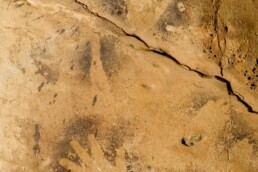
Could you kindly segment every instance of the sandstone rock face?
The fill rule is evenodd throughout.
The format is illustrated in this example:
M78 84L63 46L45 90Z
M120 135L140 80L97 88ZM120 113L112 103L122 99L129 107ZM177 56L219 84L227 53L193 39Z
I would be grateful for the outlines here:
M135 171L258 171L258 91L256 87L258 74L257 43L257 2L250 0L245 1L229 0L212 1L196 0L94 0L65 0L36 0L18 1L0 0L0 38L1 42L0 51L0 169L4 171L83 171Z
M85 5L89 10L111 21L121 28L129 34L138 36L152 49L163 52L177 59L178 62L204 74L210 76L219 76L229 81L235 94L249 105L252 110L258 112L258 98L257 85L258 77L257 44L258 46L257 35L258 29L256 19L258 14L256 1L248 0L243 2L238 0L213 0L209 1L203 0L185 0L181 1L177 0L129 0L125 2L124 0L113 1L99 0L94 1L82 0L77 1Z

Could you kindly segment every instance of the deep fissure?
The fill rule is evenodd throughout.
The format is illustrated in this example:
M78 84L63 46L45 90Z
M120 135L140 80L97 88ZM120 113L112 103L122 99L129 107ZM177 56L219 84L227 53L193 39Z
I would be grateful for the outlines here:
M214 79L220 80L218 81L225 83L227 87L228 94L231 95L235 96L239 102L240 102L246 107L247 111L251 113L258 114L258 112L254 111L252 107L240 96L235 93L234 92L230 82L224 78L220 76L214 76L205 74L197 70L191 68L185 64L180 63L177 59L165 51L159 48L152 47L149 45L141 38L137 35L135 34L131 34L127 33L124 29L120 27L115 23L104 17L99 15L99 14L90 10L86 4L82 3L77 0L75 0L75 2L82 6L83 10L84 9L93 15L102 19L110 23L122 31L126 36L134 38L141 42L145 45L148 50L152 52L166 57L170 59L178 65L185 69L187 68L187 70L197 73L200 77L204 77ZM220 69L223 70L223 69L224 68ZM217 29L216 27L216 29L215 32Z

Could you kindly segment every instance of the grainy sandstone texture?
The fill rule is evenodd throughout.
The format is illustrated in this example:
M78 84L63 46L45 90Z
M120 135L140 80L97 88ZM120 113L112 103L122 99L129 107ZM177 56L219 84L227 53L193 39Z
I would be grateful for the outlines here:
M0 0L0 156L0 171L15 172L53 171L62 172L73 171L77 172L113 171L143 172L198 171L258 171L258 72L257 43L258 29L256 23L258 3L254 0L84 0Z

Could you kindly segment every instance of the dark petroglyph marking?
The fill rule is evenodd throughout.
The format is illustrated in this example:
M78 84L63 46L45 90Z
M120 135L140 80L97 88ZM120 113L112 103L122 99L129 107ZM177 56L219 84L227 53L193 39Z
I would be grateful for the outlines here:
M34 134L33 138L34 136L34 141L36 142L40 142L39 141L41 137L40 130L40 125L39 124L35 124L35 130Z
M248 136L247 140L248 138L248 142L251 146L252 144L253 149L252 153L256 156L257 156L258 150L258 139L255 139L253 135L249 136Z
M193 106L192 104L193 109L197 111L199 110L208 103L208 101L212 100L215 101L219 98L218 97L211 95L207 95L203 94L205 95L201 95L197 97L196 95L193 100Z
M127 172L142 171L143 171L142 166L139 161L139 158L135 155L131 153L127 152L125 154L126 166Z
M100 52L100 57L104 71L109 78L113 76L112 75L118 71L120 67L121 67L119 63L119 59L115 50L115 46L114 42L116 42L116 40L114 37L108 36L107 37L103 37L100 42L101 43Z
M79 31L80 27L79 26L75 27L75 28L72 32L71 37L73 37L73 35ZM76 47L76 49L77 49L77 48Z
M102 0L102 5L108 10L111 15L115 15L123 17L126 17L126 15L128 12L127 5L125 0Z
M106 146L104 155L111 163L115 163L116 151L119 147L121 147L125 140L125 136L127 135L126 131L123 125L120 124L120 125L112 127L110 131L109 136L107 138L107 146Z
M59 165L58 161L62 158L65 158L79 165L81 161L80 157L75 153L70 144L70 141L74 140L78 142L82 147L84 147L88 154L91 155L91 148L88 142L87 136L90 134L94 135L98 142L99 142L105 157L111 164L115 166L117 154L116 150L122 147L125 141L131 140L135 136L132 132L132 125L128 122L120 120L117 124L111 127L105 128L101 128L105 125L101 119L97 119L94 117L86 117L82 118L77 118L70 124L65 128L64 133L61 137L62 140L56 144L56 150L52 156L53 161L51 165L54 170L58 172L67 172L67 170ZM126 151L125 160L126 158L126 163L128 171L139 171L141 167L138 157L132 153Z
M26 5L30 4L26 1L22 0L10 0L8 6L9 8L10 4L13 4L14 8L19 8L25 5Z
M133 131L132 133L133 128L132 127L133 125L128 121L120 120L117 124L111 127L106 135L105 139L104 137L105 143L103 149L104 155L109 162L113 165L115 165L115 160L117 156L117 154L116 150L122 147L125 141L132 140L134 136ZM126 163L127 166L130 166L130 169L133 170L140 169L137 167L141 166L139 164L138 157L136 156L132 153L126 151L125 153Z
M53 97L54 99L48 103L50 104L48 105L55 104L56 100L56 99L58 95L56 92Z
M60 35L65 32L65 29L61 29L56 32L60 34L58 35Z
M171 26L176 27L183 26L187 24L187 17L186 13L181 12L176 3L171 3L166 9L161 16L157 23L158 29L160 29L162 31L167 31L166 28L168 25Z
M97 95L95 95L92 102L92 106L96 106L95 105L97 101Z
M84 48L83 53L79 60L79 67L83 74L83 78L85 78L89 80L90 78L90 70L92 61L92 57L91 48L92 50L91 43L89 42L87 42Z
M26 73L26 69L24 68L20 68L20 69L24 75Z
M55 99L51 101L50 100L49 105L54 104L55 104L56 100Z
M36 45L33 49L33 53L32 51L31 56L34 60L35 65L37 65L41 62L40 61L35 59L44 58L47 52L47 49L42 47L41 46L36 44Z
M34 59L35 64L38 69L35 73L36 75L39 74L47 80L47 83L50 82L55 84L57 81L59 77L59 73L58 71L53 69L54 68L51 68L45 64L39 61L35 60Z
M101 146L101 145L92 134L88 135L87 139L90 143L90 148L84 149L80 144L80 143L75 140L73 140L70 144L73 149L79 157L80 159L79 165L73 164L75 163L70 160L66 158L62 158L59 162L61 166L68 169L72 168L73 171L79 171L83 172L90 171L110 171L110 170L114 172L120 171L124 171L125 167L125 160L124 162L125 155L125 151L122 149L118 150L119 152L117 157L116 158L118 164L114 165L112 165L108 162L106 160L103 156L103 152ZM91 154L90 155L88 150L89 149L90 149ZM96 166L95 164L99 164L101 166ZM89 163L93 161L95 163ZM85 170L88 169L90 170Z
M83 55L80 60L80 65L81 69L85 71L87 73L88 73L91 63L92 58L91 57L91 46L90 42L87 42L84 49Z
M74 70L74 60L73 60L69 63L71 64L70 69L70 70Z
M70 70L74 70L74 65L73 63L70 67Z
M43 48L40 52L40 56L41 56L45 55L47 51L46 48Z
M196 116L201 109L210 101L216 101L220 98L218 96L214 95L211 93L205 93L193 92L191 96L189 97L191 97L190 101L185 104L183 104L183 107L186 109L185 114L190 117L192 117ZM194 85L198 87L200 86Z
M252 150L253 148L252 154L256 156L258 152L258 139L256 135L255 136L255 131L242 122L240 118L239 120L235 114L234 114L236 112L233 112L230 116L230 121L227 121L225 125L222 130L222 132L223 134L218 136L219 140L220 140L222 145L228 150L232 148L235 144L245 139L247 139L249 144L252 145Z
M40 152L40 147L38 143L36 143L33 148L34 154L37 156Z
M71 149L70 145L70 141L74 139L75 140L79 142L82 146L87 147L88 147L88 143L87 138L86 140L88 134L92 134L97 135L99 122L96 118L92 117L86 117L84 118L79 118L74 120L71 124L67 126L62 137L63 139L57 144L56 149L56 150L53 155L53 159L54 161L51 166L53 167L55 171L60 172L67 172L67 170L60 166L58 162L61 158L66 158L78 164L79 164L80 160L80 159L75 153L73 149Z
M40 92L42 89L45 83L43 81L39 86L38 88L38 92Z
M39 124L35 124L35 129L33 137L34 137L35 144L33 148L34 154L37 155L40 153L40 148L39 143L41 136L40 129L40 125Z
M36 21L44 17L43 15L41 16L40 16L32 20L32 21Z
M141 84L142 87L147 90L151 90L151 87L145 84Z
M19 4L15 5L16 8L23 7L21 6L25 5L25 3L21 4Z

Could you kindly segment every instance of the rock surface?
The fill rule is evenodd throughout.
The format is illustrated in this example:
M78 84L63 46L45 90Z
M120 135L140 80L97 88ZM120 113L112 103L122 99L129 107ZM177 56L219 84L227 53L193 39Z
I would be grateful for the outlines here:
M258 171L258 115L258 88L256 88L258 74L257 43L257 1L223 0L219 1L189 0L178 1L170 0L79 0L75 1L69 0L36 0L18 1L0 0L0 39L2 43L0 47L0 110L0 169L7 171L80 171L241 171Z
M237 0L213 0L209 1L203 0L185 0L181 1L177 0L120 0L114 1L98 0L94 1L82 0L78 0L78 2L85 5L90 11L111 21L121 28L127 33L132 35L136 35L142 40L152 49L163 52L177 59L178 62L204 74L210 76L218 76L230 82L234 93L241 99L247 103L252 111L258 112L258 87L258 60L257 56L258 44L258 26L256 20L258 12L257 2L252 0L243 1Z

